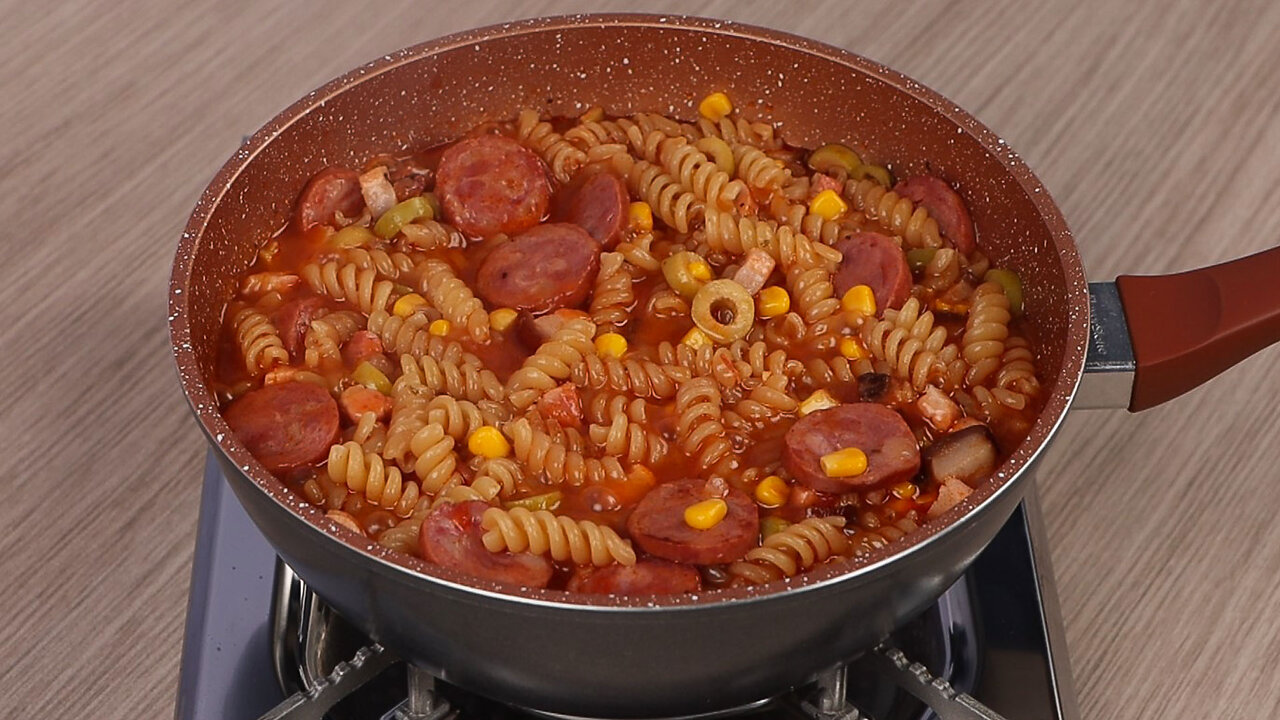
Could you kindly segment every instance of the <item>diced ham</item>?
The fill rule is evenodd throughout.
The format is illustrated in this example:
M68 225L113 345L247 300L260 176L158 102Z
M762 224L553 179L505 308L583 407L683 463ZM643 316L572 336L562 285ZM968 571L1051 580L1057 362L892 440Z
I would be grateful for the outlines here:
M583 414L581 398L575 385L571 383L564 383L543 394L537 402L537 408L544 418L556 422L563 427L581 428Z
M764 287L776 264L776 260L767 252L758 248L752 248L746 253L744 261L732 279L745 288L750 295L755 295Z
M392 407L391 398L381 392L365 386L358 385L349 387L342 391L338 401L345 416L353 423L357 423L362 415L371 412L380 420L384 421L389 417Z
M359 176L361 193L374 219L378 218L396 204L396 192L387 175L387 168L383 166L377 166Z

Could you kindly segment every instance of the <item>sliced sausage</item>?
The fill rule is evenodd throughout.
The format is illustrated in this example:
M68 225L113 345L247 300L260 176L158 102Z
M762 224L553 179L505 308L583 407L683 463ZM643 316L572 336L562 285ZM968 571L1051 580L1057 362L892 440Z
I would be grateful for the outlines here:
M378 335L368 330L358 330L342 345L341 354L347 368L354 369L364 362L369 361L385 373L387 364L382 341Z
M268 470L277 474L322 461L339 436L339 412L337 404L325 388L307 382L294 381L265 386L247 393L230 404L222 414L237 437Z
M912 285L912 278L909 265L904 252L893 239L875 232L863 231L837 241L834 247L842 253L842 259L832 279L837 295L841 296L855 285L867 285L872 289L879 313L888 308L900 308L909 296Z
M976 249L976 232L967 207L957 192L941 179L930 175L921 175L902 180L894 187L894 191L918 204L923 206L936 221L942 234L955 245L957 249L966 254L971 253Z
M491 506L481 500L459 503L443 503L431 511L422 522L419 539L421 555L429 562L475 577L496 582L529 587L545 587L553 575L553 564L546 557L529 553L491 552L482 543L484 531L481 524L483 514Z
M337 167L328 167L318 173L310 179L300 195L296 208L296 219L299 227L304 231L318 224L332 224L335 220L335 213L340 212L344 217L352 218L359 214L363 206L363 200L358 174L345 168Z
M538 155L506 136L488 134L459 141L442 153L437 173L436 190L446 218L462 232L472 237L487 237L500 233L513 234L534 226L545 216L550 202L551 186Z
M593 285L599 266L600 245L581 227L568 223L548 223L530 229L497 248L485 258L477 273L476 288L479 295L493 307L508 307L538 314L556 309L581 305L587 297Z
M742 491L729 487L726 492L716 488L714 484L702 479L688 479L659 485L646 494L629 517L627 527L631 538L641 548L652 555L671 561L701 565L730 562L741 557L756 544L760 530L757 505ZM694 504L714 497L722 497L728 506L727 514L720 522L708 529L696 529L687 524L684 517L685 509Z
M915 437L907 424L896 411L876 403L850 403L812 413L797 420L785 434L783 459L786 467L797 480L820 492L841 493L877 484L910 479L920 468L921 458ZM849 477L830 477L822 470L821 459L824 455L853 446L863 451L867 458L867 468L862 474Z
M360 385L356 385L344 389L340 395L338 401L341 409L350 422L354 424L358 423L363 415L367 413L372 413L380 420L385 421L389 416L392 409L392 401L390 397L377 390Z
M564 427L581 428L583 411L581 398L577 388L573 383L564 383L544 393L537 401L537 408L544 418L555 422Z
M579 189L573 199L569 212L569 220L585 229L589 234L607 249L611 249L621 238L628 219L629 196L623 181L609 172L600 172L588 179Z
M313 319L320 317L327 311L326 301L317 295L292 300L281 305L272 313L272 320L286 350L295 361L300 359L304 348L305 335Z
M586 567L578 569L570 579L567 586L568 591L593 594L648 595L692 593L701 591L701 576L694 567L660 560L645 559L632 566L612 565L597 569Z

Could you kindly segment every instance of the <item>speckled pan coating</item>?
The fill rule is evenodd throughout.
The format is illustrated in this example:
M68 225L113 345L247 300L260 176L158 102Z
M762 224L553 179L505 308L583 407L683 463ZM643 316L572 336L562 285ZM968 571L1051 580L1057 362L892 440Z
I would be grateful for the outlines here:
M211 182L194 210L177 249L170 290L170 332L182 386L203 429L218 447L239 496L285 557L298 562L307 580L313 552L327 563L350 563L350 581L373 583L360 598L335 598L367 631L427 667L437 667L457 640L412 628L386 604L396 592L449 595L449 602L474 602L497 612L556 608L560 617L606 614L614 625L631 616L638 626L652 624L654 612L706 612L703 624L742 612L785 611L796 602L817 603L876 588L890 612L867 615L867 631L856 637L842 632L827 651L807 653L818 664L729 680L702 708L743 699L749 688L780 688L852 650L940 593L992 536L1019 499L1031 465L1062 419L1082 372L1088 325L1087 287L1079 257L1064 220L1039 181L1006 144L967 113L921 84L857 55L794 36L736 24L681 17L614 15L540 19L465 32L385 56L320 88L288 108L246 141ZM331 163L355 166L376 153L424 148L454 138L481 121L511 118L526 105L553 116L575 115L596 104L615 115L647 110L692 120L698 99L715 90L727 91L746 117L780 124L785 140L804 147L838 140L854 146L869 160L889 164L898 177L928 170L957 187L971 209L984 248L997 264L1016 269L1024 280L1025 307L1050 400L1026 440L984 485L962 504L890 550L820 570L774 586L660 600L576 596L554 591L528 591L517 597L383 548L334 524L284 488L230 434L208 386L221 312L261 242L285 223L298 192L311 175ZM613 704L570 687L558 693L506 666L488 674L474 669L444 672L477 689L489 689L497 674L513 675L499 696L551 710L582 713L613 709L624 689L614 690ZM647 712L688 710L688 702L666 696L685 686L657 679L657 700L629 703ZM322 595L342 596L313 571ZM770 659L791 660L782 650L773 650Z

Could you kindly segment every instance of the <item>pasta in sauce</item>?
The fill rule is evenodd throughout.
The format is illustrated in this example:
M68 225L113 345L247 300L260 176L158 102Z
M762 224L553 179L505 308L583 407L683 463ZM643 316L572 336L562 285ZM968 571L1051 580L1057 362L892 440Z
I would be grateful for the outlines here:
M893 182L888 170L835 143L810 151L785 145L771 126L739 118L718 92L704 101L695 124L651 114L608 118L596 108L577 120L551 122L526 109L512 122L487 124L453 143L414 154L376 156L362 168L327 168L307 183L289 226L265 243L226 313L216 375L225 417L237 436L266 467L338 525L462 573L498 582L590 592L663 594L769 582L891 543L963 500L1025 434L1041 402L1032 344L1022 329L1020 280L984 257L962 197L941 178L924 175Z

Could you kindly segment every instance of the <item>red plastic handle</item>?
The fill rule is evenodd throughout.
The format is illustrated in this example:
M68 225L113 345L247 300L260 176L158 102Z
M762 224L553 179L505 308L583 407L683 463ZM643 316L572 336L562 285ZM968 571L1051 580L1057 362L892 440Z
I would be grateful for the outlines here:
M1257 351L1280 340L1280 247L1226 263L1176 274L1159 276L1119 276L1116 281L1132 341L1136 365L1130 411L1145 410L1189 391Z

